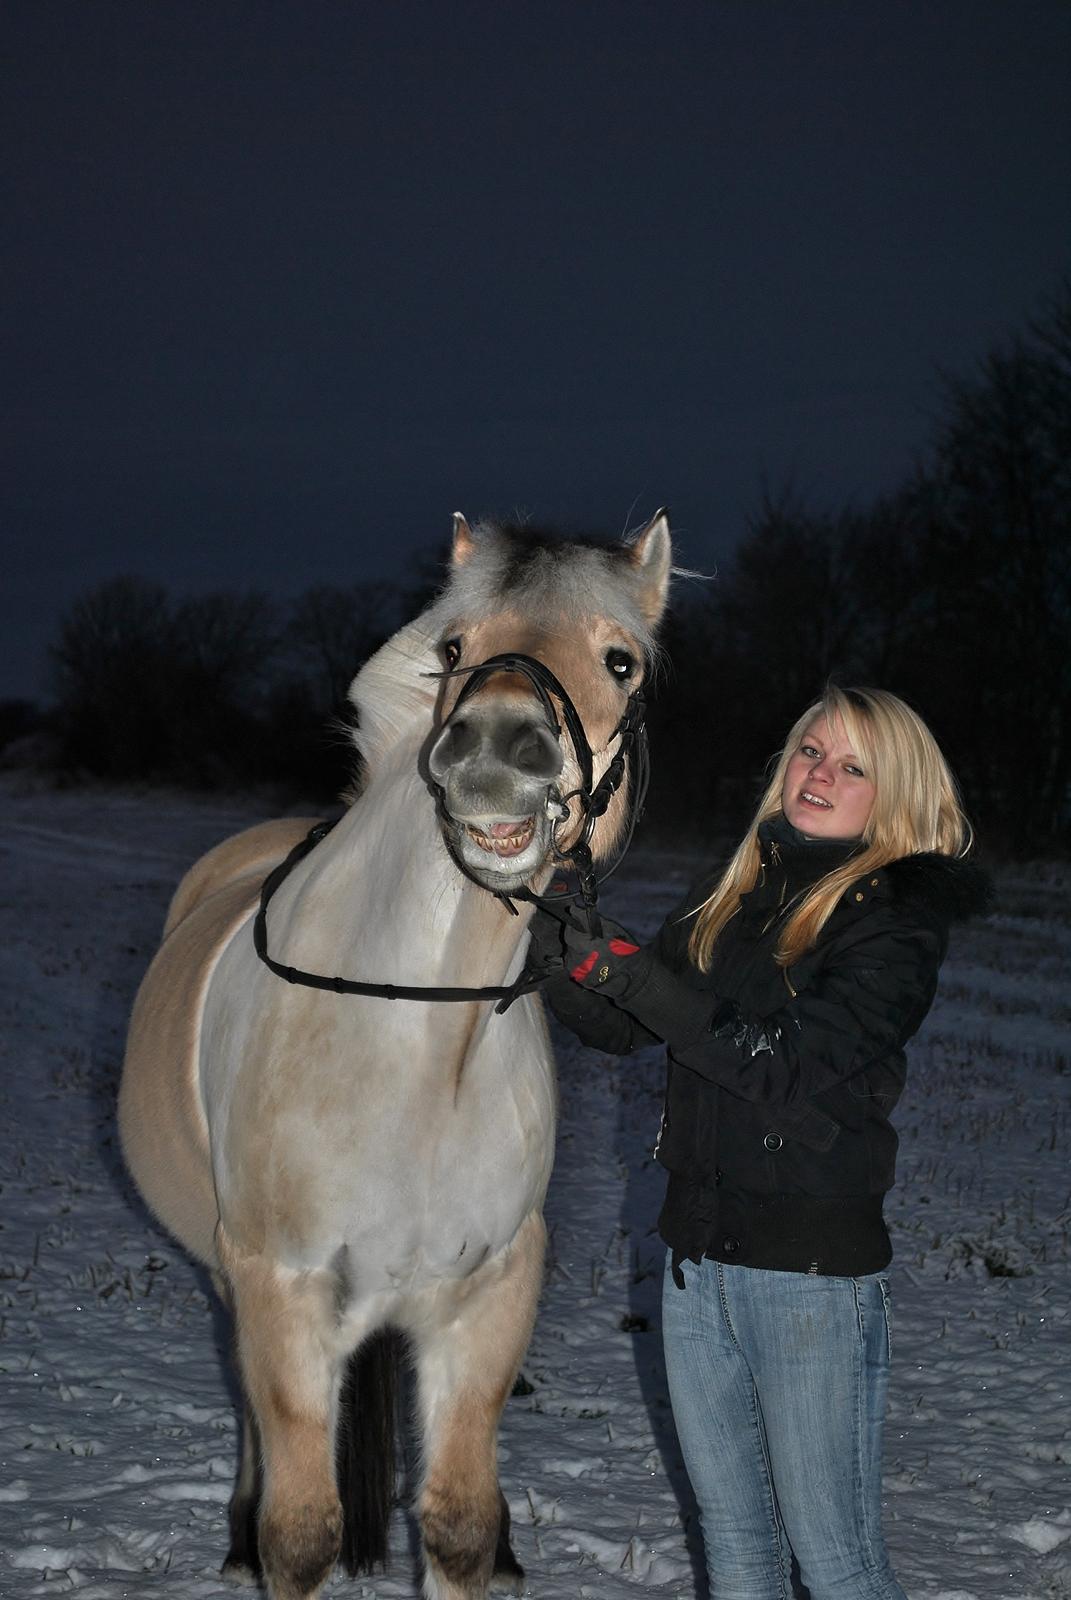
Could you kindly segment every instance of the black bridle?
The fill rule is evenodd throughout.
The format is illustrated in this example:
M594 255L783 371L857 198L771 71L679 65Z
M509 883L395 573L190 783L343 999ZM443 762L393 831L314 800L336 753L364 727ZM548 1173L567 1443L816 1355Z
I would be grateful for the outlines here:
M588 921L597 915L597 888L615 869L617 862L599 879L595 878L590 847L597 819L604 813L624 780L629 761L634 765L630 812L624 844L618 855L619 862L629 844L646 795L649 765L644 699L639 687L630 694L621 718L610 735L606 746L618 739L618 747L599 782L593 786L594 757L581 719L561 681L538 659L516 652L506 652L469 667L458 667L437 676L447 678L468 674L450 715L455 716L462 705L490 676L502 671L522 674L536 691L555 738L560 740L561 728L553 700L558 700L579 772L577 787L562 795L551 789L552 799L561 807L561 816L551 835L555 860L576 872L578 890L541 897L524 888L497 896L515 913L511 898L548 906L560 901L580 901ZM569 847L559 848L556 831L571 821L567 803L575 799L583 820L577 839ZM444 789L433 783L440 816L447 818ZM472 877L463 861L454 855L460 870Z
M552 851L557 862L576 873L577 887L541 897L523 886L510 894L495 894L515 916L514 898L532 903L565 920L578 919L593 938L599 931L597 904L598 886L611 875L627 850L646 796L649 769L644 700L640 688L633 691L607 745L618 739L618 747L597 785L593 783L594 757L580 717L561 681L541 662L522 653L506 652L469 667L456 667L445 673L427 674L443 679L467 674L450 716L495 672L517 672L532 683L556 739L562 730L554 703L557 699L579 771L578 786L562 796L552 788L551 797L560 809L560 818L552 830ZM254 947L260 960L276 975L290 983L336 993L431 1002L457 1002L495 999L498 1012L545 981L541 976L520 976L512 985L475 987L404 986L355 980L312 973L275 961L267 951L267 906L288 873L334 828L336 820L318 822L264 881L253 927ZM595 874L590 845L597 819L604 813L632 767L629 815L624 842L613 865L598 879ZM583 820L574 843L560 848L556 832L571 820L569 802L575 800ZM432 782L439 817L447 818L443 788ZM454 861L465 874L478 883L459 855L451 849Z

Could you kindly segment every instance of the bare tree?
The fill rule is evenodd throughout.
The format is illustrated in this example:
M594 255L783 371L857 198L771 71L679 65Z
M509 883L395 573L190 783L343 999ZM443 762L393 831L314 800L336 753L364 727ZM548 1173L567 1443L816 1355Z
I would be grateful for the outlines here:
M68 764L110 778L155 778L209 784L248 777L256 761L256 693L269 664L276 637L270 607L261 597L220 594L186 600L176 606L164 588L140 578L124 577L105 583L78 600L64 618L51 653L62 754Z
M935 623L941 637L942 681L938 687L964 739L960 758L990 814L1007 819L1012 844L1024 847L1054 838L1065 815L1071 774L1071 384L1071 361L1057 349L1071 319L1067 303L1049 325L1052 338L991 352L974 378L948 382L946 409L935 452L933 513L929 531L928 575L936 598Z
M58 702L57 724L64 758L71 765L112 777L142 776L165 767L168 738L165 707L160 698L174 654L175 633L173 609L165 588L136 577L122 577L103 584L78 600L62 620L58 639L49 652Z

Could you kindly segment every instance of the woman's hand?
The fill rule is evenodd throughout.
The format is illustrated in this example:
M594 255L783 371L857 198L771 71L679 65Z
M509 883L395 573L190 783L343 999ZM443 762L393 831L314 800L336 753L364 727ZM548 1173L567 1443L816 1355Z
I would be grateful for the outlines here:
M575 1009L583 1004L578 989L609 1002L586 1007L584 1041L618 1052L662 1040L675 1047L692 1043L707 1027L717 998L701 988L690 986L659 958L657 943L642 947L630 932L617 923L604 918L596 935L587 931L567 911L565 921L541 909L532 918L528 971L552 978L549 993L556 1016L578 1031ZM628 1014L646 1037L638 1037L634 1026L626 1044L607 1033L606 1017ZM570 1006L563 991L571 991L576 998Z
M599 935L594 936L570 923L562 926L566 966L571 980L586 989L597 990L615 999L622 999L648 975L651 958L628 931L615 922L604 918Z
M532 918L526 971L533 976L567 975L578 985L589 990L597 990L611 998L620 999L647 973L649 958L629 932L615 922L603 920L598 936L585 932L570 915L562 919L538 907Z

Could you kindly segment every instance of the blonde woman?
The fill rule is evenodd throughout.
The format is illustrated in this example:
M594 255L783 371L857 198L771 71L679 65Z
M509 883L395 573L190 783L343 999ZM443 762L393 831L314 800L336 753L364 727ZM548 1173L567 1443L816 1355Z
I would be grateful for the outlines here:
M880 1519L881 1451L889 1352L887 1268L892 1254L882 1200L894 1181L897 1136L889 1118L905 1084L905 1046L931 1007L952 921L987 908L987 880L965 857L972 837L947 765L929 729L907 704L885 691L830 688L793 726L751 827L726 867L701 877L649 946L640 948L623 929L606 925L597 940L540 912L533 926L532 966L551 973L544 991L557 1017L591 1045L619 1054L662 1040L668 1047L668 1087L656 1154L670 1176L658 1227L668 1247L662 1331L674 1418L701 1515L711 1591L716 1600L774 1600L792 1594L793 1556L812 1600L904 1600L884 1548Z

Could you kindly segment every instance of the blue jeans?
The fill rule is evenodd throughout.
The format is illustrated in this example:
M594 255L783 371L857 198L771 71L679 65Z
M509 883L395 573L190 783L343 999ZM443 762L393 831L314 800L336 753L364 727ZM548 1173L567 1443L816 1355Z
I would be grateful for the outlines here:
M887 1285L883 1276L831 1277L684 1261L685 1291L675 1287L667 1260L663 1297L663 1333L671 1402L684 1458L700 1512L713 1600L790 1600L793 1553L812 1600L906 1600L889 1566L881 1530L881 1450L889 1361Z

